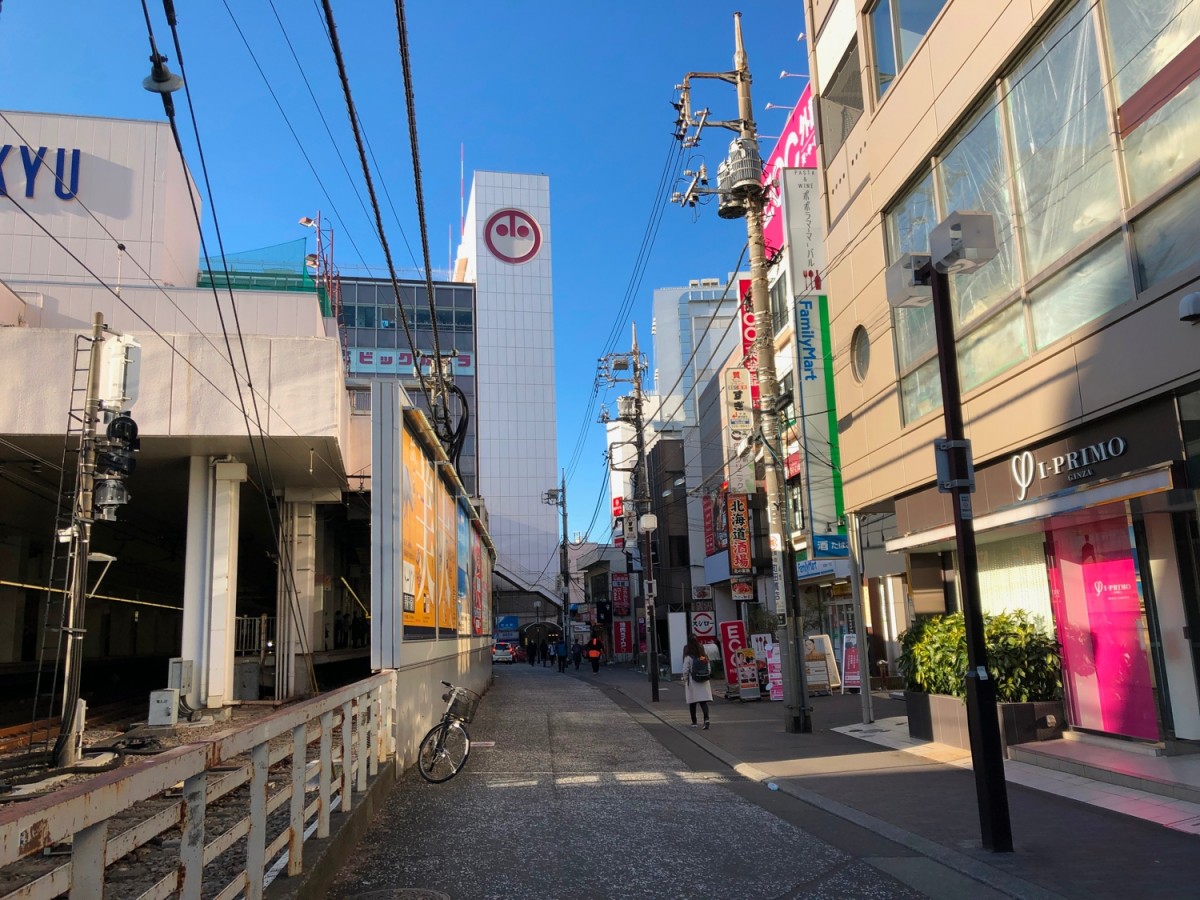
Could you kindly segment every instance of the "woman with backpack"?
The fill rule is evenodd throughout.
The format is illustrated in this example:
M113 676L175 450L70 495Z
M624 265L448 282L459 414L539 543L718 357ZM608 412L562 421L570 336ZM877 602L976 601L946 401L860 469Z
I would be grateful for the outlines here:
M711 673L711 666L706 654L696 639L692 637L687 642L683 651L683 677L685 689L685 699L688 704L692 728L698 728L696 710L699 704L703 714L703 730L709 729L709 704L713 699L710 681Z

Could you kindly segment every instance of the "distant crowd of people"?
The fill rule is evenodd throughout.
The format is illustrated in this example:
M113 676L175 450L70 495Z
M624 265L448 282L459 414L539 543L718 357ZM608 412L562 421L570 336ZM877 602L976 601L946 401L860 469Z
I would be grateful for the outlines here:
M591 662L593 672L598 673L600 660L605 654L603 642L595 636L584 646L577 637L570 646L562 636L554 640L541 639L541 641L529 640L525 646L526 661L532 666L557 666L558 672L566 672L569 664L573 664L576 671L580 668L582 660L586 658Z
M353 615L339 610L334 615L334 649L341 649L349 647L355 648L368 646L370 630L369 621L360 610L356 610Z

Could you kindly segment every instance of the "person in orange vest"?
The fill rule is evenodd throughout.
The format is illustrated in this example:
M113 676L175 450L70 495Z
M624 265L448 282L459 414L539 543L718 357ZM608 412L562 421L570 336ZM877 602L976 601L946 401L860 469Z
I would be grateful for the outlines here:
M593 674L598 674L600 661L604 651L603 641L594 634L585 647L584 651L584 655L591 663Z

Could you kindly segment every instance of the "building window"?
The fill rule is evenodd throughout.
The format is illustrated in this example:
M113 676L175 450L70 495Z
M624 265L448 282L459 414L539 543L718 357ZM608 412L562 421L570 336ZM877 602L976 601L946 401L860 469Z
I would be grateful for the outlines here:
M881 96L911 57L945 4L947 0L879 0L869 14L874 45L877 94Z
M857 40L851 44L846 56L835 70L819 100L821 138L824 158L827 164L836 155L863 113L864 109L860 70L861 64Z
M1186 62L1185 70L1194 74L1200 49L1191 45L1200 34L1200 5L1188 0L1144 0L1137 2L1103 0L1108 50L1115 83L1119 128L1124 135L1125 161L1131 198L1136 204L1180 174L1200 156L1200 80L1166 75L1166 67L1174 62L1173 71Z
M1123 241L1119 233L1077 260L1033 292L1031 305L1036 346L1041 350L1078 328L1131 299L1133 291L1128 275Z
M1200 221L1194 213L1200 204L1200 179L1192 182L1136 220L1134 227L1135 244L1137 249L1139 285L1143 290L1182 272L1200 262Z
M770 288L769 296L773 330L772 335L777 336L789 323L788 307L788 299L787 278L785 274L781 274Z
M850 347L851 353L851 369L854 379L860 384L865 381L870 366L870 339L869 334L864 326L860 324L853 331Z
M1090 3L1078 2L1046 33L1008 77L1008 112L1010 117L1017 192L1023 228L1024 257L1029 276L1040 272L1100 229L1116 224L1121 210L1100 66Z

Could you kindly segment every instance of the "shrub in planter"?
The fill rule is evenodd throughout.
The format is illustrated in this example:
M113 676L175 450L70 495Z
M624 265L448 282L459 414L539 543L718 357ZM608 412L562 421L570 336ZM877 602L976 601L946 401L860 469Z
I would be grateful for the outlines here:
M984 616L984 629L989 671L996 684L998 701L1019 703L1062 699L1061 659L1057 641L1043 630L1024 610ZM968 668L964 618L960 612L947 615L919 619L901 637L902 650L900 663L908 690L963 697L965 693L964 674Z

